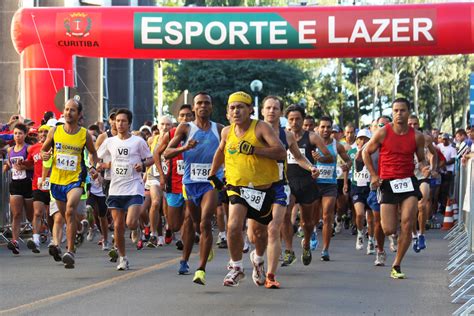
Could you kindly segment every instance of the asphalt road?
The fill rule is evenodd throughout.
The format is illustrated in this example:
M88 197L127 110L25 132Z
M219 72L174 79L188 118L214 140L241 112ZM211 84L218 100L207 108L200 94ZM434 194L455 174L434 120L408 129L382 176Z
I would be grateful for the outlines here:
M459 305L450 304L450 292L447 287L449 275L443 270L448 260L447 241L442 240L444 233L438 230L429 230L427 236L428 249L416 255L410 248L402 267L407 276L406 280L393 280L389 276L393 254L388 254L387 267L373 267L373 257L355 249L355 237L345 230L334 238L330 248L331 262L319 261L320 248L313 253L313 262L308 266L303 266L300 259L290 267L279 268L277 276L282 285L280 290L270 290L256 287L251 280L251 267L247 255L243 255L247 278L236 289L222 286L228 259L227 249L216 249L215 259L207 266L207 285L203 286L192 283L192 275L178 276L177 271L180 254L174 246L170 245L156 249L135 250L129 240L127 241L131 270L124 272L115 271L116 265L108 262L107 255L94 243L85 241L76 256L76 269L66 270L49 256L45 246L40 254L33 254L22 244L20 256L13 256L5 245L0 246L0 314L43 315L127 315L131 314L152 315L363 315L450 315ZM189 264L193 273L197 263L197 254L193 254ZM295 247L299 259L302 250ZM299 238L295 238L294 245L299 245Z

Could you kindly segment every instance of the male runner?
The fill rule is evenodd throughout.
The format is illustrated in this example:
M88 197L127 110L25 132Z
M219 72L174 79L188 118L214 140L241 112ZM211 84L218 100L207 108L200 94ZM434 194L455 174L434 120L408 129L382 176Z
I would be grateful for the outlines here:
M321 209L322 211L323 225L323 248L321 254L321 261L329 261L330 259L328 251L333 228L335 207L337 195L337 155L340 155L345 164L340 166L343 171L348 171L351 165L351 162L344 147L334 139L331 138L332 124L333 123L331 118L327 116L323 116L319 121L318 128L319 135L321 136L326 146L334 160L332 163L326 163L319 160L316 162L316 166L319 170L320 174L317 180L318 187L320 193L320 197L316 203L315 208L318 215ZM321 154L320 150L318 149L315 154Z
M375 133L363 151L363 160L370 173L372 187L378 187L380 192L379 200L381 205L381 221L384 234L388 235L396 233L399 220L398 215L400 211L401 229L398 241L398 250L392 266L391 277L397 279L405 279L405 274L401 272L401 262L410 244L411 234L416 218L418 199L422 197L418 186L418 182L414 174L414 162L413 155L416 153L420 165L426 177L430 172L426 165L424 154L424 145L425 139L423 135L409 126L408 121L410 110L410 102L404 98L397 98L392 104L393 123L386 125ZM379 173L376 172L370 155L379 149Z
M183 224L186 213L184 206L185 202L182 192L182 180L184 172L184 164L183 155L180 154L167 161L168 165L168 172L165 185L166 197L168 208L167 220L168 228L174 233L179 232ZM175 135L177 128L172 128L169 132L164 134L160 142L154 152L154 161L161 161L163 153L170 141ZM194 117L191 105L187 104L183 104L180 108L178 114L178 123L184 123L191 122ZM186 257L183 252L183 260L181 260L178 272L180 274L189 274L189 267L184 257L189 258L189 252ZM183 250L183 243L181 238L177 238L176 246L179 250ZM193 248L190 246L185 250L189 251ZM189 223L192 223L189 217ZM182 145L179 143L178 147Z
M67 269L74 268L75 262L73 251L77 228L76 218L77 208L83 193L87 172L83 155L85 146L89 152L94 165L98 160L92 139L86 128L79 126L78 123L82 116L83 107L81 102L74 98L69 100L65 103L64 114L65 124L57 126L49 131L47 138L42 147L42 156L44 161L48 161L51 155L50 150L52 149L53 162L50 179L51 187L51 194L55 199L59 210L66 220L67 229L66 230L68 251L63 255L62 260ZM89 171L94 178L97 176L95 168L91 167Z
M200 262L193 279L195 283L205 285L205 270L207 262L213 259L212 242L212 233L211 220L217 206L217 192L211 184L208 179L212 161L215 152L218 148L222 126L210 120L212 109L212 97L206 92L198 92L193 99L193 107L195 114L195 120L191 122L184 122L179 125L164 154L165 159L170 159L182 153L185 166L183 178L183 194L186 201L186 207L193 221L185 221L183 234L184 250L184 259L186 266L194 241L194 223L200 223L201 234L200 239ZM222 171L215 170L218 177L222 179ZM178 146L183 142L183 146Z
M430 175L437 176L438 155L433 143L432 137L423 133L425 140L425 146L424 148L425 160L428 156L428 151L430 154L430 173L428 177L425 176L419 165L419 164L415 153L415 168L414 172L419 183L419 187L422 197L418 202L418 233L416 227L416 222L413 228L413 233L412 237L413 241L413 250L417 253L426 248L426 243L424 234L425 230L425 225L429 215L430 185ZM416 115L410 115L408 119L408 125L417 131L420 130L419 120Z
M291 222L291 211L294 204L298 202L301 206L301 215L302 225L304 232L304 239L302 240L303 250L302 260L304 265L309 265L312 258L310 247L310 239L317 243L317 239L313 229L316 222L314 215L313 203L318 197L319 192L315 182L307 168L301 168L297 163L293 154L289 152L287 158L288 166L287 173L292 197L285 218L282 234L286 247L282 266L287 266L292 264L297 260L292 247L294 231ZM315 159L326 162L331 162L333 159L320 137L315 133L311 131L306 131L302 128L305 115L304 109L297 105L290 105L286 110L286 114L289 129L294 135L299 150L306 158L310 162L314 164L314 159L313 154L317 148L321 150L321 154Z
M267 226L272 220L272 205L276 199L288 199L282 186L274 186L274 183L279 181L279 172L277 160L285 160L286 152L275 132L269 124L258 120L250 119L253 111L252 99L247 93L240 91L229 95L227 111L232 125L223 129L220 145L214 156L209 178L217 188L222 189L223 184L216 175L224 162L227 192L229 199L228 240L228 247L231 259L230 269L223 282L224 286L238 286L240 281L244 276L242 258L243 241L242 230L246 216L250 219L248 229L249 239L255 243L256 250L251 255L251 260L254 267L254 282L258 285L263 285L263 256L267 242ZM269 282L268 287L278 287L277 282ZM272 258L279 254L271 253ZM279 232L275 231L273 236Z
M265 280L265 287L270 288L280 288L279 282L275 280L275 275L278 263L278 259L281 253L281 240L280 238L281 228L290 200L290 188L287 183L287 160L278 161L279 173L279 181L273 186L277 194L282 191L284 193L281 198L277 196L272 206L272 220L268 225L268 251L267 255L268 259L268 263L267 276ZM262 102L262 114L265 122L269 123L272 127L277 136L283 144L289 155L294 157L292 163L298 163L299 167L310 172L314 179L317 177L318 171L308 159L301 153L294 135L280 126L280 119L283 109L283 103L277 96L267 96ZM302 226L308 231L307 235L310 236L314 225L311 214L304 214ZM251 260L254 267L254 272L257 271L259 267L263 267L263 262L255 262L255 258L264 256L254 251L252 253L254 260ZM254 276L254 281L258 286L263 284L262 273L253 273L253 276L257 274L260 278Z
M111 211L114 222L114 233L115 245L118 249L119 259L117 270L129 270L129 262L125 252L125 223L130 230L138 229L140 212L144 197L144 187L141 173L142 174L153 162L152 156L146 143L141 137L135 136L130 133L130 129L133 117L132 113L127 109L119 109L116 113L116 118L115 122L117 130L117 135L111 138L107 138L99 148L98 155L101 159L110 154L111 162L111 181L109 191L109 195L106 202L108 207ZM115 248L108 253L111 258L116 256Z

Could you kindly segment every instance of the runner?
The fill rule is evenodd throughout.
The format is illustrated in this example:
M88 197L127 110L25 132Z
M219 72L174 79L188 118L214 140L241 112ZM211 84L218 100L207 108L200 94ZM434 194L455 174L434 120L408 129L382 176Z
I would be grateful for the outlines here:
M206 92L198 92L193 99L194 104L195 120L191 122L186 122L179 125L164 154L165 159L170 159L182 154L185 166L183 178L183 194L186 201L186 208L190 215L190 220L185 220L183 235L184 248L183 253L183 259L180 265L187 265L194 241L194 224L200 222L200 262L193 279L195 283L205 285L205 270L207 262L213 260L211 220L217 206L217 192L208 180L213 156L219 145L220 135L222 125L212 122L210 118L212 111L212 97ZM221 169L215 171L217 176L221 179L223 174ZM183 145L179 146L183 141Z
M423 133L425 140L425 145L424 149L425 159L428 157L428 153L430 153L430 173L428 177L425 176L418 162L416 154L415 155L415 168L414 172L419 184L419 187L422 197L418 202L418 231L417 233L416 222L413 228L412 238L413 242L413 250L417 253L426 248L426 243L424 234L425 232L425 225L429 215L430 185L430 178L432 174L435 178L437 174L438 156L431 137ZM409 126L417 131L420 130L419 120L416 115L410 115L408 122Z
M398 250L392 266L391 277L397 279L405 279L405 274L401 272L401 262L410 244L411 234L416 218L417 202L421 195L414 172L414 161L413 156L416 152L419 163L426 177L430 169L426 166L424 154L424 136L409 126L408 121L410 110L410 102L404 98L397 98L392 104L393 123L389 124L378 130L369 142L363 152L363 160L370 173L372 187L379 187L380 197L382 226L385 234L389 235L395 233L399 222L398 214L400 211L401 229L398 241ZM379 174L375 171L370 155L374 153L380 147L379 162Z
M178 233L183 225L184 219L186 214L184 206L185 202L182 192L182 180L184 172L184 166L183 155L180 154L167 161L168 171L165 184L166 198L168 206L167 223L169 229L174 233L177 240L176 243L178 250L183 250L183 243ZM163 153L170 141L175 135L177 128L172 128L170 131L164 134L160 142L154 152L154 161L161 161ZM191 122L194 117L191 105L187 104L183 104L180 108L178 114L178 123L184 123ZM180 267L178 271L179 274L189 274L189 267L184 257L189 258L190 253L188 253L186 257L183 252L183 259L180 264ZM188 246L187 251L191 250L192 248ZM182 146L178 143L178 147ZM187 221L191 221L190 217Z
M345 163L346 164L340 165L342 171L347 171L351 166L351 162L342 144L331 138L332 124L333 123L331 118L327 116L323 116L319 121L318 127L318 131L329 151L334 159L334 162L330 163L326 163L319 160L316 162L316 166L319 170L320 174L317 180L318 187L320 192L320 197L316 203L315 207L317 215L322 209L323 225L323 248L321 254L321 261L330 261L329 251L328 253L330 241L333 233L334 214L337 195L337 155L340 155ZM321 153L318 147L316 154L320 155Z
M116 248L111 249L109 255L112 259L117 257L117 251L118 249L119 263L116 270L129 270L129 262L125 250L125 224L132 231L139 227L139 219L141 207L144 197L144 186L142 178L142 172L145 172L146 168L153 164L153 159L147 144L141 137L135 136L130 133L130 129L133 117L132 113L127 109L119 109L116 113L116 126L118 134L111 138L107 138L98 150L98 156L102 159L109 154L111 158L111 180L108 198L106 202L108 207L111 211L114 223L114 236Z
M38 143L30 147L28 151L28 160L34 162L34 170L32 183L33 207L34 212L32 224L33 226L33 238L27 241L27 247L32 250L33 253L40 253L40 239L41 227L43 222L43 218L46 213L46 208L49 208L50 200L50 194L49 190L50 186L49 182L49 178L47 178L43 181L42 177L43 161L41 157L41 149L44 142L50 129L50 127L46 125L42 125L38 130Z
M57 126L49 131L47 138L43 145L42 150L43 160L49 160L52 150L53 161L50 179L51 185L51 192L56 201L59 210L66 220L67 228L66 232L68 252L63 255L62 260L67 269L74 268L75 262L73 251L77 227L76 218L77 208L84 190L84 185L87 172L83 155L84 147L86 147L94 164L97 162L97 156L92 139L85 128L78 125L78 121L82 116L83 105L77 99L70 99L65 103L64 114L65 124ZM98 174L92 166L89 170L94 179Z
M222 189L223 184L219 178L219 169L225 161L225 172L227 192L229 199L228 240L228 247L231 259L230 269L223 282L224 286L237 286L244 277L242 258L242 252L244 241L241 231L247 216L249 220L248 232L250 240L255 244L256 249L251 253L250 258L254 267L253 280L258 285L263 285L265 276L263 258L267 241L267 226L272 220L272 204L278 199L287 199L282 185L275 188L273 184L279 180L279 173L277 160L285 160L286 153L274 130L268 124L258 120L250 119L253 111L252 98L245 92L239 91L229 95L227 110L232 125L223 129L221 141L213 160L209 178L217 188ZM279 287L273 275L273 280L269 278L267 287ZM280 253L271 253L272 258ZM272 232L272 238L279 232Z
M286 177L287 164L286 160L278 160L279 174L279 181L273 185L276 194L274 202L272 206L272 220L268 225L268 251L267 255L268 259L268 267L266 280L263 271L263 262L256 262L255 258L260 258L264 255L252 251L254 260L251 260L254 267L253 275L254 283L258 285L264 285L268 288L279 288L280 284L275 278L278 263L278 259L281 253L281 238L280 240L281 229L290 200L290 188L287 183L287 175ZM289 155L293 157L292 164L298 163L299 167L310 172L313 178L317 177L318 171L308 159L301 153L294 135L280 126L280 119L283 109L283 103L277 96L267 96L262 102L262 113L265 122L269 123L273 128L274 132L283 144ZM314 226L311 214L303 214L302 224L308 237L310 236Z
M287 266L292 264L297 260L293 248L293 240L294 230L291 221L291 211L294 204L297 203L301 205L301 222L304 232L304 239L302 240L303 250L302 261L304 265L309 265L312 259L311 248L316 249L317 243L317 237L314 228L317 220L314 213L314 202L319 196L319 192L315 182L307 168L301 168L297 163L293 154L290 151L287 158L288 166L287 174L291 191L291 200L285 216L282 234L285 245L285 251L282 266ZM315 132L306 131L302 128L305 115L304 109L297 105L290 105L286 110L286 116L288 120L288 128L294 135L299 150L306 158L310 162L314 165L314 159L313 154L318 147L322 153L315 159L325 162L329 162L333 161L329 151L324 144L322 139Z
M356 138L356 147L349 150L348 154L352 161L352 170L350 178L351 182L351 189L350 191L356 214L355 220L357 228L356 249L358 250L362 250L364 246L364 221L367 217L368 240L367 249L367 255L375 254L374 231L374 218L372 210L367 201L370 191L370 175L362 160L362 156L357 154L361 152L365 144L370 140L371 136L370 132L366 129L360 129Z
M25 142L25 138L29 129L23 123L17 123L13 130L13 134L15 145L9 148L7 152L7 160L2 172L11 171L11 181L9 186L10 198L11 223L12 239L8 242L7 247L15 255L19 255L19 246L18 241L20 233L20 228L24 207L26 212L27 217L30 221L33 219L32 188L33 164L27 161L28 153L28 146Z

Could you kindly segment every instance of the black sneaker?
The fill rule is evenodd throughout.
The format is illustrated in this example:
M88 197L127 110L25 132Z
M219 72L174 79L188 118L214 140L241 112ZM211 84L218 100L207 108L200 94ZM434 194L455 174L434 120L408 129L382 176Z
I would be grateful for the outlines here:
M29 239L27 242L27 248L31 250L32 250L33 253L40 253L40 250L38 246L34 241L33 239Z
M74 267L75 262L74 255L72 252L67 252L63 255L62 259L62 263L63 262L66 269L73 269Z
M201 235L197 234L196 233L195 238L194 240L195 244L199 244L200 240L200 236Z
M351 233L353 236L357 235L357 226L355 225L353 225L351 229Z
M184 247L184 245L182 241L183 240L179 240L177 241L176 242L176 246L177 250L182 251Z
M227 240L223 238L222 237L218 246L218 248L222 249L226 249L228 248L227 244Z
M342 218L343 222L343 226L345 230L348 230L350 227L350 223L351 219L348 215L344 214L343 214Z
M11 240L13 241L9 241L7 245L7 248L12 251L13 254L18 255L20 253L19 250L19 246L17 241L15 240Z
M49 253L53 258L56 262L58 262L62 261L61 253L61 249L57 246L53 244L50 244L48 248L49 248Z
M329 253L328 250L323 250L321 254L321 261L330 261Z
M157 237L155 236L150 236L149 241L147 243L147 247L150 248L156 248L157 246Z

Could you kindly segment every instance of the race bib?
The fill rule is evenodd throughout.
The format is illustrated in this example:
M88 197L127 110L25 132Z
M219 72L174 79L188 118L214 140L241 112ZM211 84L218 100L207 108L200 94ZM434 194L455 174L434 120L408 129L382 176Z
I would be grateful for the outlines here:
M356 182L358 187L365 187L370 181L370 174L366 168L364 168L359 172L354 172L353 177L354 181Z
M14 167L16 166L12 166L11 172L12 174L12 179L15 180L19 180L26 179L27 175L26 170L19 170ZM11 159L13 164L17 164L23 161L24 161L22 157L15 157Z
M262 207L266 192L261 191L249 188L241 188L240 191L240 196L246 201L248 205L258 211L260 211Z
M319 179L332 179L334 175L334 171L335 167L333 166L320 165L318 168L320 173L319 175Z
M297 164L297 162L293 155L290 151L291 150L287 150L287 163L290 164ZM305 155L305 148L299 148L300 151L303 156Z
M78 158L77 156L73 155L58 153L57 155L56 166L58 169L68 171L75 171L77 170Z
M132 166L128 163L120 162L122 163L114 163L113 167L113 171L116 176L125 177L131 177L132 175Z
M190 173L190 177L192 181L208 181L207 179L209 176L211 165L212 164L210 164L191 163Z
M343 171L341 167L339 166L337 166L336 169L336 175L338 178L342 176L343 175Z
M414 190L413 184L411 178L406 178L402 179L390 180L390 185L392 189L393 193L402 193L415 191Z
M41 186L42 179L40 176L38 179L37 185L40 190L44 190L45 191L50 190L50 179L49 177L45 178L45 181L43 182L43 186Z
M185 164L183 160L178 160L176 161L177 167L177 174L180 175L184 175L185 165Z

